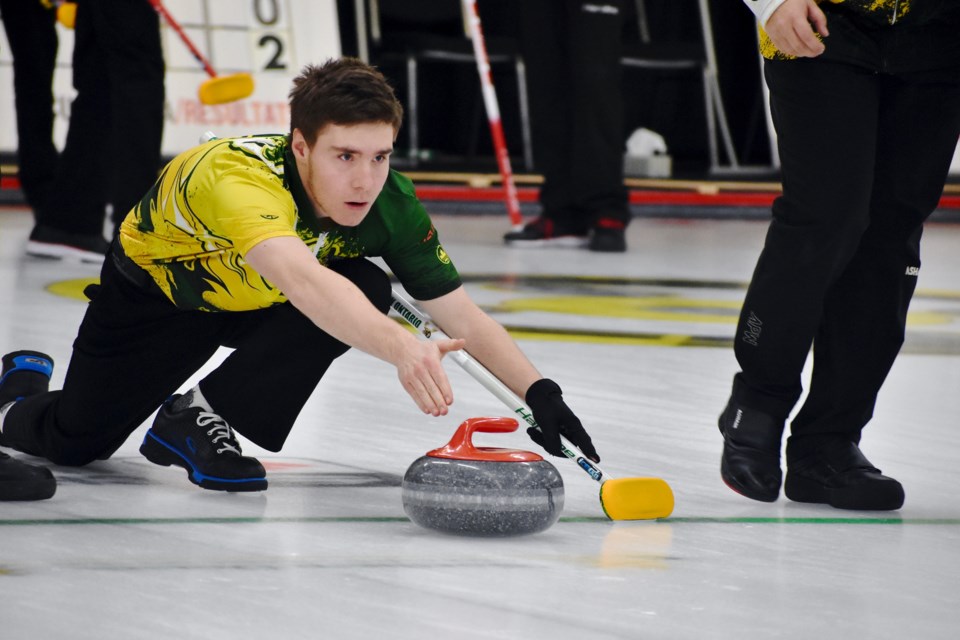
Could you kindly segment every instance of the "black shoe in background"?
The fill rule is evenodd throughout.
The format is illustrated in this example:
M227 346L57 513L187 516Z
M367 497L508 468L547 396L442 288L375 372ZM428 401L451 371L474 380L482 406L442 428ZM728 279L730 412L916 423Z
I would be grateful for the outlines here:
M787 477L784 488L787 498L799 502L827 504L838 509L861 510L896 510L902 506L905 498L902 485L895 479L882 475L881 471L873 466L855 443L840 439L836 439L823 444L812 453L794 460L788 453Z
M586 231L566 228L556 224L551 218L540 216L529 222L521 230L512 230L504 235L504 240L507 245L518 247L566 247L577 248L585 246L588 241Z
M588 246L588 250L596 252L625 252L627 248L625 237L625 223L619 220L612 218L601 217L596 222L591 230Z
M29 237L26 249L28 255L36 257L58 259L72 259L87 263L102 263L110 244L101 234L80 234L61 230L45 225L37 225L33 229Z
M717 423L724 438L724 444L721 462L721 478L732 490L744 496L758 501L773 502L778 498L782 481L780 461L781 442L784 423L766 414L740 405L731 398Z

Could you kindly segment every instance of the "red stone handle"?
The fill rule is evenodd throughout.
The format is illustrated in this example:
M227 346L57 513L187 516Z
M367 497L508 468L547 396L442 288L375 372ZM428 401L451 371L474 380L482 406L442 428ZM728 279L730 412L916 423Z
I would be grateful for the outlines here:
M443 447L430 451L426 454L431 457L465 460L507 462L529 462L543 460L541 456L535 453L523 450L473 446L472 435L476 432L501 433L508 433L516 431L519 425L516 419L505 417L476 417L465 420L459 427L449 442Z

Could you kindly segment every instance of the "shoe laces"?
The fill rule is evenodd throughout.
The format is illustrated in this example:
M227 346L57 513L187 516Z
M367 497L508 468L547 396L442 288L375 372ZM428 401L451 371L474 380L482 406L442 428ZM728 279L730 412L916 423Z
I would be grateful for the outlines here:
M218 446L216 453L221 454L226 452L230 452L238 455L242 455L240 445L235 436L231 428L223 418L217 414L200 410L196 421L197 425L203 428L210 427L206 432L207 436L211 437L211 442Z

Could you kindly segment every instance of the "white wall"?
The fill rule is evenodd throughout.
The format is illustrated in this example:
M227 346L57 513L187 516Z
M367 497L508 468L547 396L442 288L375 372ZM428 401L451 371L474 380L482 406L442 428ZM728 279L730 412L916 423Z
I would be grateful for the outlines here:
M166 0L164 4L220 75L243 71L254 73L256 89L252 97L228 105L204 106L197 100L196 89L208 76L173 30L162 25L162 41L167 64L166 83L167 102L163 146L163 154L171 156L195 144L205 131L210 130L221 136L236 134L286 132L289 126L287 98L291 80L304 65L340 55L341 50L335 0ZM75 93L71 85L70 63L73 47L73 32L58 25L60 44L54 85L56 118L54 137L60 147L65 139L70 105ZM0 151L13 152L17 146L10 51L4 33L0 29Z

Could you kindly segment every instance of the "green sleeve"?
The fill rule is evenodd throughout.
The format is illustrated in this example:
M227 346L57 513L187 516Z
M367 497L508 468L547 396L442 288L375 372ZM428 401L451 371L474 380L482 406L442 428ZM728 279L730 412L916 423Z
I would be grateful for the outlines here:
M405 176L392 172L377 204L388 230L388 240L382 255L384 260L406 290L417 300L435 299L456 289L462 284L459 274L440 242L439 235L422 204L416 197L412 183Z

